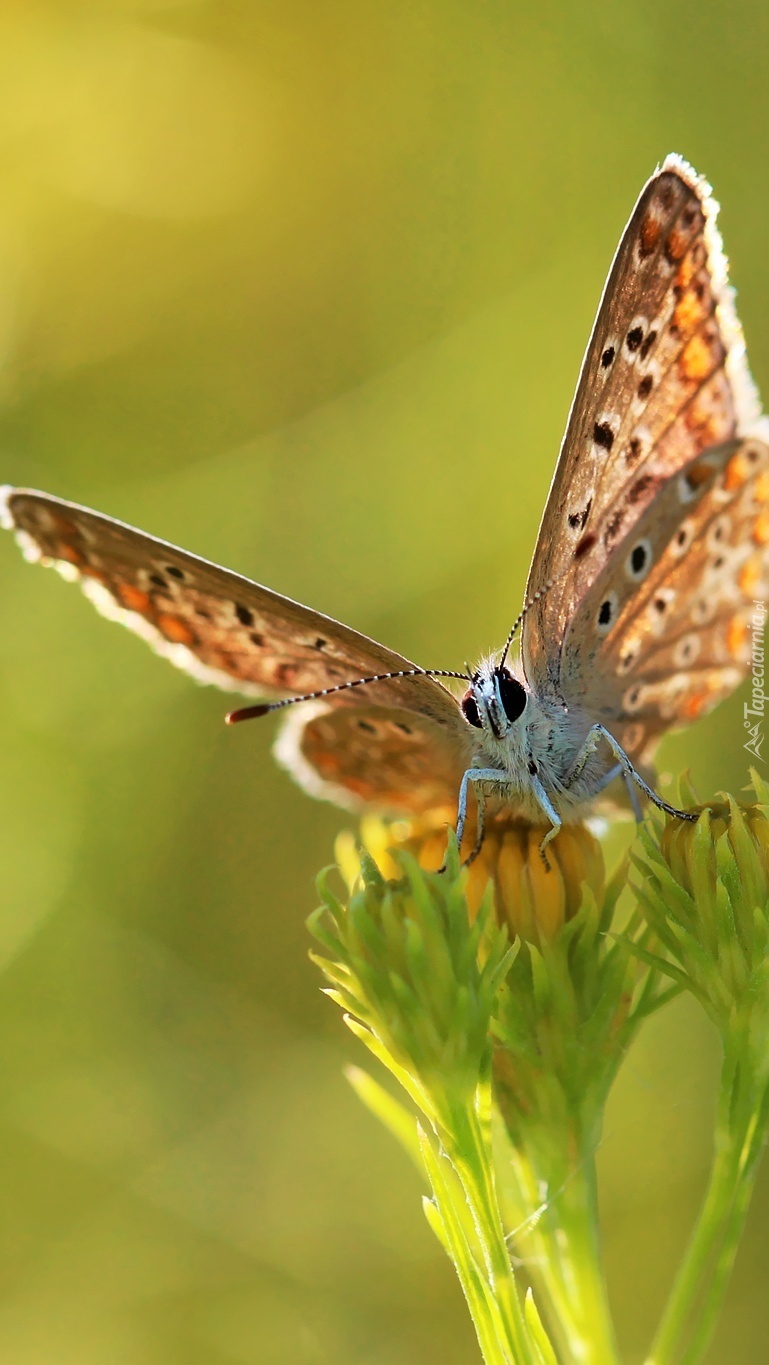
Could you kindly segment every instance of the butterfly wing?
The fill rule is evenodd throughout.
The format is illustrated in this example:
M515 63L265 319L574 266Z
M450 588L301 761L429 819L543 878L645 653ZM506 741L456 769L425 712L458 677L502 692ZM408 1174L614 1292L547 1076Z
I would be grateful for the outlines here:
M293 708L284 723L274 750L278 760L309 793L351 809L370 808L389 814L430 815L450 822L456 815L458 789L465 769L471 764L466 725L461 729L439 725L434 718L405 708L385 707L364 703L349 707L331 706L321 702Z
M523 667L534 688L565 695L561 682L565 632L581 601L670 478L705 450L739 436L763 432L759 401L745 361L743 340L715 221L717 209L708 185L680 158L671 156L645 187L622 238L606 286L583 365L564 440L542 522L527 588L527 598L543 592L525 618L522 634Z
M200 680L249 695L279 697L315 691L361 677L415 667L410 661L347 626L260 585L105 516L42 493L7 488L2 495L3 523L16 532L27 556L57 567L66 577L78 580L100 611L140 634L155 650ZM442 805L455 801L468 731L454 695L432 678L421 677L394 679L337 693L311 711L299 706L282 749L283 760L309 790L349 804L350 799L394 809L420 808L408 782L418 776L420 790ZM387 776L378 771L384 753L391 767ZM338 745L351 742L350 753L339 754Z
M750 670L753 632L762 640L764 615L761 605L769 593L769 446L755 437L708 450L668 481L617 550L616 558L591 587L568 628L565 641L562 681L570 706L579 706L609 727L634 761L646 762L664 730L688 723L711 709L741 682Z

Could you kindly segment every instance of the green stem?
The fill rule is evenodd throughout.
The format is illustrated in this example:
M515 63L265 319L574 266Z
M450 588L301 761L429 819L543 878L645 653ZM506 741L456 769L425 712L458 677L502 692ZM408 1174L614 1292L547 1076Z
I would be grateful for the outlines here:
M599 1239L595 1170L593 1158L589 1155L578 1159L531 1229L519 1238L531 1281L538 1286L542 1303L547 1305L547 1318L549 1329L564 1359L578 1360L586 1365L617 1365L619 1358L603 1273ZM522 1209L528 1205L530 1215L536 1208L537 1182L527 1159L518 1152L514 1162Z
M725 1063L719 1108L723 1120L718 1124L712 1168L702 1207L645 1365L696 1365L707 1347L720 1310L748 1210L766 1134L765 1124L757 1122L756 1092L744 1075L735 1077L735 1068ZM743 1103L730 1104L738 1087L743 1093Z
M567 1290L567 1303L571 1303L572 1337L571 1352L574 1357L592 1365L616 1365L619 1359L604 1277L599 1236L596 1180L594 1160L592 1154L582 1159L565 1186L556 1206L566 1247L559 1268Z
M516 1365L533 1365L537 1358L513 1274L496 1192L489 1135L487 1129L473 1112L455 1116L451 1135L455 1145L450 1155L462 1185L483 1252L490 1288L505 1327Z
M518 1365L518 1359L514 1353L508 1330L489 1285L468 1238L466 1226L468 1214L466 1196L453 1164L433 1151L431 1144L425 1137L421 1145L423 1157L431 1184L439 1222L436 1226L433 1216L429 1219L453 1262L469 1308L485 1365Z

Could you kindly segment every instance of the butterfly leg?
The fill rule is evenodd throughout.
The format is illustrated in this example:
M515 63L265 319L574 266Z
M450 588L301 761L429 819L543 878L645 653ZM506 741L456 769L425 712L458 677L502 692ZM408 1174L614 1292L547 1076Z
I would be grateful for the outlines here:
M571 786L584 769L586 762L595 748L598 739L603 738L609 746L623 773L629 793L634 783L660 810L675 817L690 820L697 820L696 814L682 811L668 803L655 792L636 770L628 756L611 733L601 723L596 723L589 730L582 749L577 759L571 774L564 785Z
M532 790L541 808L551 822L551 827L547 832L539 845L539 852L546 870L550 872L550 865L545 850L548 843L555 837L562 827L562 822L549 797L545 788L537 774L533 773L530 778Z
M473 784L478 805L478 832L475 845L467 861L467 866L477 857L483 842L485 800L481 790L475 784L487 781L507 783L508 779L505 770L486 768L470 768L464 773L459 791L457 824L456 828L457 846L461 846L467 817L468 796L470 784Z
M643 813L634 781L627 773L623 771L623 775L634 818L637 824L640 824L643 818Z
M595 794L602 791L616 778L621 775L625 782L634 817L637 823L641 822L643 814L634 782L627 775L622 764L617 763L601 778Z
M477 816L476 838L474 846L463 865L468 868L478 856L482 848L485 834L485 814L486 798L482 786L478 785L475 789Z

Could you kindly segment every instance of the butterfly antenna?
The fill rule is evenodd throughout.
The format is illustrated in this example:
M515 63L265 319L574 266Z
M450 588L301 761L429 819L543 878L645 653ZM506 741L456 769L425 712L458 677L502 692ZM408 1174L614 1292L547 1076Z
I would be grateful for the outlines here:
M549 580L528 599L524 603L522 608L511 628L504 646L498 666L500 669L504 666L508 652L518 630L528 612L553 586L559 580L555 578Z
M272 712L297 703L320 699L345 690L387 680L414 677L443 677L459 679L470 682L469 674L446 670L428 670L417 668L404 670L393 671L356 679L310 693L273 702L260 703L240 708L227 714L225 718L227 724L234 724L243 721L264 716Z

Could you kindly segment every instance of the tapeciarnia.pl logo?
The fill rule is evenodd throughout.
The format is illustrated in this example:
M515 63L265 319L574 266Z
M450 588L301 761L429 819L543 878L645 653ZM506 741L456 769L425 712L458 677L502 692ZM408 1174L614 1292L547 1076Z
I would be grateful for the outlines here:
M765 670L764 653L764 627L767 614L765 604L762 600L755 600L750 624L751 638L751 683L752 687L750 703L743 703L744 727L748 732L748 738L743 746L748 752L758 759L762 759L761 747L764 739L763 722L765 713L766 697L764 689Z

